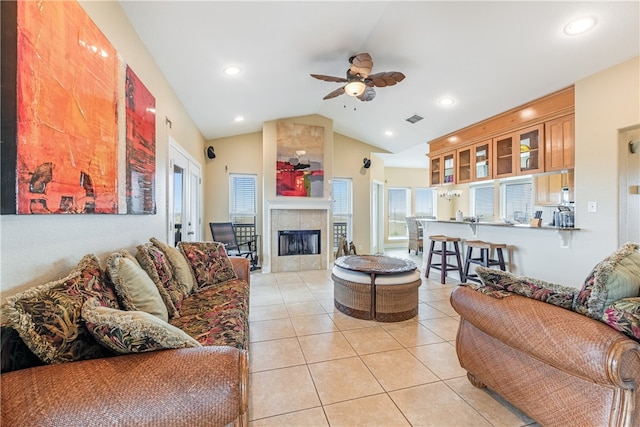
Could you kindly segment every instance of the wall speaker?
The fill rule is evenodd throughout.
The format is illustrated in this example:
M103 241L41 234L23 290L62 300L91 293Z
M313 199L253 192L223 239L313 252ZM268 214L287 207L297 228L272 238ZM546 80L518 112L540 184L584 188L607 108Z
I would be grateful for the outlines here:
M207 149L207 156L209 159L213 159L216 158L216 155L214 151L214 147L213 146L209 146Z
M640 153L640 139L636 140L633 140L629 142L629 148L630 152L634 154L636 153Z
M367 158L364 158L363 161L363 167L366 169L370 168L371 164L371 160Z

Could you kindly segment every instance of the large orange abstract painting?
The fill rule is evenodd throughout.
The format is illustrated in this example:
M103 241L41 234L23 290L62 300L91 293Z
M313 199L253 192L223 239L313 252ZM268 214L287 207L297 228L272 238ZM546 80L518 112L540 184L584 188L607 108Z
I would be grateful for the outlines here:
M16 9L16 88L15 165L16 214L81 213L118 213L118 122L117 118L118 96L118 71L121 67L117 52L77 2L69 1L18 1ZM3 204L8 199L3 194Z

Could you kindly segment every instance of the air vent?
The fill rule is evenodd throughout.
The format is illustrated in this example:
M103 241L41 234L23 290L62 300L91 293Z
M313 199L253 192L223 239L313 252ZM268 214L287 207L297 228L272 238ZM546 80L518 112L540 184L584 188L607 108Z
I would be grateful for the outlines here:
M406 119L406 121L412 124L414 124L419 121L423 119L423 117L416 114L414 114L414 115Z

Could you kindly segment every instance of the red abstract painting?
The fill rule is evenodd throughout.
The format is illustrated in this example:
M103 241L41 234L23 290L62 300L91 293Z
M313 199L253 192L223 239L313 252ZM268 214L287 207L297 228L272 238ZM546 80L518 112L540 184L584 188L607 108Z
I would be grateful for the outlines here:
M127 65L126 74L126 150L127 214L156 214L155 195L155 116L155 98L139 79L133 71Z
M116 51L78 3L69 1L21 1L17 3L16 96L16 214L82 213L118 213L117 181L118 165L117 153L118 141L117 112L119 59Z
M277 129L276 193L277 196L312 197L323 197L324 181L323 159L324 141L324 128L320 126L305 125L286 122L277 122Z

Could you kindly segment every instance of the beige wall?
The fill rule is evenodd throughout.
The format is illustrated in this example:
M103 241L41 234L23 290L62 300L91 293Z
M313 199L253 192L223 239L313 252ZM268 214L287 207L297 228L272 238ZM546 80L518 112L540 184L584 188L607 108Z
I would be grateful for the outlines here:
M80 3L97 25L154 96L156 100L156 153L157 157L156 188L157 215L4 215L0 217L1 238L0 263L0 288L3 298L24 288L62 277L88 253L94 253L104 261L112 251L125 248L135 251L135 247L153 236L166 240L167 234L166 196L168 143L169 135L179 143L197 160L204 163L203 138L177 98L124 14L118 2L95 2L89 1ZM165 116L172 121L171 129L165 123Z

